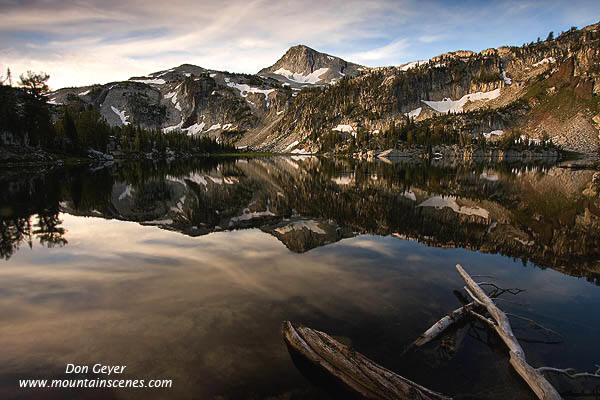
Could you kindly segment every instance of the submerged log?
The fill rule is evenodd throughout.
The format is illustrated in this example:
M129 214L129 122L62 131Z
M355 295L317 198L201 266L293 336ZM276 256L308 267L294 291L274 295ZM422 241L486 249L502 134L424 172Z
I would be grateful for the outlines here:
M504 312L499 309L491 299L460 265L457 263L456 268L468 286L467 293L473 298L474 302L483 306L487 309L488 313L493 317L494 321L472 311L470 312L494 329L509 349L510 355L510 363L517 372L525 381L539 398L543 400L558 400L562 398L557 391L546 379L540 372L527 363L524 351L518 342L511 328L508 318Z
M476 305L474 301L451 312L434 324L410 345L413 346L421 346L433 340L455 323L470 315L470 312Z
M310 362L332 376L350 390L364 398L380 400L411 400L415 399L428 400L447 400L451 398L428 389L378 365L363 355L352 350L335 340L325 333L305 327L295 327L288 321L284 321L282 331L286 344Z

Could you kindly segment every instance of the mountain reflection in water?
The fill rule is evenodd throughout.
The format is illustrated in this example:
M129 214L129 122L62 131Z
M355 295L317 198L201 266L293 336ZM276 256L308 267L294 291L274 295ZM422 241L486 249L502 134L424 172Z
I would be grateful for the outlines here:
M424 385L446 393L488 398L534 398L508 366L506 351L494 336L475 339L486 332L468 333L459 352L441 357L433 346L415 354L402 355L403 349L433 322L458 305L452 291L463 286L453 267L459 262L475 274L488 274L503 285L528 289L502 308L533 318L563 334L565 341L557 345L525 344L530 363L591 370L600 353L596 339L600 331L600 322L588 315L600 305L599 274L600 201L582 195L594 172L537 165L514 166L389 164L323 160L313 157L278 157L272 158L207 160L201 163L164 165L132 163L95 169L85 167L8 171L0 174L0 256L0 316L0 398L39 398L39 392L15 390L18 378L63 376L65 363L127 365L128 378L173 378L173 389L150 391L69 391L44 393L59 398L327 398L326 394L308 383L293 366L278 333L281 320L288 319L337 335L377 362Z
M324 160L313 157L279 157L267 159L207 161L197 164L172 166L134 163L92 171L86 168L52 170L42 173L22 173L0 177L6 190L2 194L0 255L7 260L23 242L29 244L35 239L49 247L66 245L68 239L60 225L59 212L137 222L196 236L224 230L258 228L275 236L294 252L301 252L358 234L390 235L439 247L458 247L505 255L534 263L543 268L550 267L575 276L584 276L596 283L600 272L600 200L583 196L582 192L591 180L594 171L561 169L542 165L497 165L493 168L468 166L439 167L416 164L395 165Z

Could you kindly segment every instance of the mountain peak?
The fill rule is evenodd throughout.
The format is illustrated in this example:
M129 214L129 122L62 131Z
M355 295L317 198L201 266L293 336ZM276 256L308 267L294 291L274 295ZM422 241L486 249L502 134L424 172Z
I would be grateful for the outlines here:
M193 75L200 75L208 71L206 69L192 64L182 64L182 65L166 70L158 71L145 76L132 77L128 80L146 83L162 84L166 82L170 82L180 80Z
M338 57L320 52L302 44L298 44L289 48L286 52L276 63L269 67L261 70L258 74L259 75L276 79L295 88L306 86L331 84L347 75L356 76L362 67L359 65L348 62Z
M292 52L299 52L297 51L310 52L319 53L319 52L312 48L303 44L300 44L292 46L286 51L286 54Z

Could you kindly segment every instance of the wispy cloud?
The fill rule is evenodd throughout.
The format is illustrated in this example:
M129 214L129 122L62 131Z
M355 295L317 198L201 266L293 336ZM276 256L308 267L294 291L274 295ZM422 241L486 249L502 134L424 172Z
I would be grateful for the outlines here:
M360 63L381 65L384 64L393 64L404 57L404 51L409 47L409 41L406 39L398 39L386 45L367 51L348 54L348 58Z
M419 37L418 40L421 42L426 43L430 43L437 42L445 38L446 36L447 35L440 34L438 35L424 35Z
M24 1L3 1L0 7L0 68L10 67L16 73L31 69L50 72L52 86L79 85L125 79L185 63L191 63L210 68L252 73L275 62L289 46L300 43L368 65L398 64L416 59L427 58L443 52L459 48L479 49L502 44L517 44L574 23L565 20L564 14L569 11L578 22L600 14L600 5L586 0L574 10L555 0L548 0L543 5L528 2L525 8L514 0L491 4L484 2L451 3L429 0L374 0L366 2L361 0L302 1L282 0L275 2L265 0L197 1L187 0L92 0L80 1L48 0L28 0Z

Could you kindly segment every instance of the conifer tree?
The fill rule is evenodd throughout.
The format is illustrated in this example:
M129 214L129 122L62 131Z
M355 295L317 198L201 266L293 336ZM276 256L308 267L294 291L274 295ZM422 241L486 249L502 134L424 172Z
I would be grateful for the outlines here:
M39 99L43 99L45 94L49 92L49 86L46 84L50 77L48 74L42 72L42 73L37 74L31 71L27 71L27 75L21 74L20 79L19 85L28 93Z

